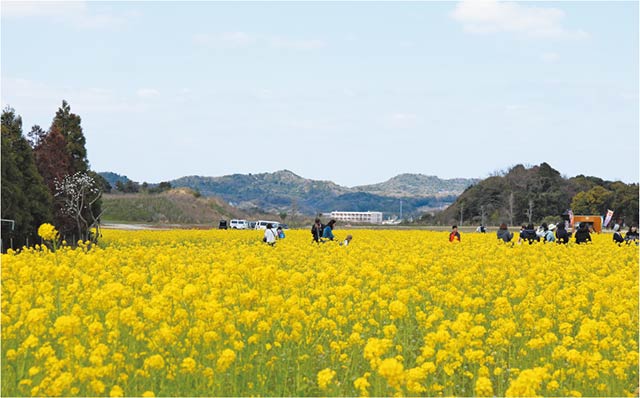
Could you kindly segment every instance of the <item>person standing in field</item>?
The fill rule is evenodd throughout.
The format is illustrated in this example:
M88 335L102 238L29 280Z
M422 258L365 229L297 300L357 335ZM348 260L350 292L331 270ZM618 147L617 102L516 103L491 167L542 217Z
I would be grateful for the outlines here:
M323 231L322 236L323 239L327 239L333 241L335 237L334 236L332 231L333 231L336 222L337 221L333 219L329 221L329 222L325 227Z
M460 232L459 234L457 225L453 225L452 228L452 230L449 236L449 241L452 242L456 241L460 242L461 241Z
M513 238L513 233L509 231L506 224L502 223L499 228L497 232L497 238L500 239L505 242L510 242Z
M322 238L323 231L325 226L321 223L320 218L316 218L314 223L311 229L311 232L313 239L316 243L320 243L320 239Z

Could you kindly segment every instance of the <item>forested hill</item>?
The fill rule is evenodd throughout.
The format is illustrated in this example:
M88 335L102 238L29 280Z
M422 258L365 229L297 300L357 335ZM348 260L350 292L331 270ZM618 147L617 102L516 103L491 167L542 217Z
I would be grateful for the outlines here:
M480 179L468 178L442 179L436 176L419 174L412 174L405 173L396 176L384 182L370 185L357 186L352 189L356 191L394 197L405 197L410 196L414 197L441 196L457 196L468 187L480 181Z
M490 177L467 189L458 197L456 201L438 216L439 220L446 223L459 222L461 215L464 222L480 223L483 211L485 215L485 223L494 225L504 221L513 225L528 222L528 214L531 209L532 221L539 222L546 217L554 217L559 220L561 214L571 208L574 214L595 215L605 215L608 208L614 211L614 218L621 217L628 224L638 224L638 184L628 184L618 181L606 181L600 178L580 175L572 178L563 178L559 172L546 163L527 168L522 165L515 166L503 175Z
M443 208L450 204L468 186L479 180L473 179L442 180L436 177L417 174L404 174L379 184L349 188L330 181L306 179L288 170L283 170L272 173L248 174L237 174L220 177L187 176L169 182L175 187L187 187L198 191L204 196L219 196L239 207L246 209L259 208L269 212L294 211L309 215L335 210L356 211L381 211L388 215L398 215L402 201L404 215L418 214L426 209Z
M418 174L402 174L382 183L372 185L355 187L345 187L330 181L314 180L301 177L288 170L283 170L272 173L246 174L236 174L218 177L188 176L159 184L177 188L182 187L191 189L205 197L219 197L237 209L255 212L265 211L274 214L283 213L309 215L336 210L351 211L382 211L386 217L400 215L401 206L403 216L419 216L423 211L445 208L468 186L478 181L477 179L461 179L444 180L437 177ZM139 188L149 187L155 184L140 184L130 180L125 176L110 172L104 172L99 174L112 185L116 192L137 192Z

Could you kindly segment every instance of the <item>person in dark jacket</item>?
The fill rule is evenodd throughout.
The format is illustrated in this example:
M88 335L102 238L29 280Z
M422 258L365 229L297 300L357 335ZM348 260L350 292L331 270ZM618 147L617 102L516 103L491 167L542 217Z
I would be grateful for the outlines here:
M581 223L578 229L575 234L575 241L578 245L579 244L590 242L592 241L589 231L588 225L585 223Z
M313 241L317 242L315 243L320 243L322 237L323 231L325 227L321 222L319 218L316 218L314 224L311 229L311 233L313 237Z
M632 241L638 242L639 238L640 238L638 230L636 226L630 226L628 231L625 236L625 241L628 243L634 242Z
M505 242L509 242L511 241L513 237L513 233L511 233L508 229L506 224L502 223L499 228L497 232L497 238L500 239Z
M525 227L527 228L521 232L520 235L518 243L520 243L525 240L529 242L531 245L534 241L539 242L540 239L536 233L535 228L533 224L529 224Z
M614 227L614 231L613 238L614 243L618 244L618 245L622 244L625 240L620 231L620 228L618 224L617 223Z
M565 227L565 223L566 222L562 221L557 225L556 234L556 242L559 244L564 244L568 243L571 236Z

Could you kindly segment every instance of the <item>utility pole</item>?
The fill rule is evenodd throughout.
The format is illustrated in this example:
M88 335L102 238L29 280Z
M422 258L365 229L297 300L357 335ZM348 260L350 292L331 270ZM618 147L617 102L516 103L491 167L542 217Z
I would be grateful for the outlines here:
M481 225L485 226L485 206L483 205L480 206L481 212Z

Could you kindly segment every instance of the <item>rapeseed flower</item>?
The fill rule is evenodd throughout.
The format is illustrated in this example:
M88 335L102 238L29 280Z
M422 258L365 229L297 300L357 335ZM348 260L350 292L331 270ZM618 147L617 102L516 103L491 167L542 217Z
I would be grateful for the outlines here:
M345 251L338 247L309 245L308 231L289 231L286 243L266 251L255 231L106 231L100 244L90 250L23 250L2 255L2 394L8 396L41 395L222 396L298 396L320 391L328 395L352 396L433 395L544 395L627 396L637 389L638 365L638 250L634 247L615 247L605 235L595 235L591 246L526 245L513 247L496 244L494 236L470 235L459 245L451 245L435 231L357 231L358 243Z
M319 388L322 390L326 390L329 386L333 379L336 375L336 372L331 369L327 368L318 372L317 376L317 380Z
M59 236L58 232L53 225L47 223L43 223L45 224L40 225L37 232L38 234L43 240L48 241L53 241L58 240Z

